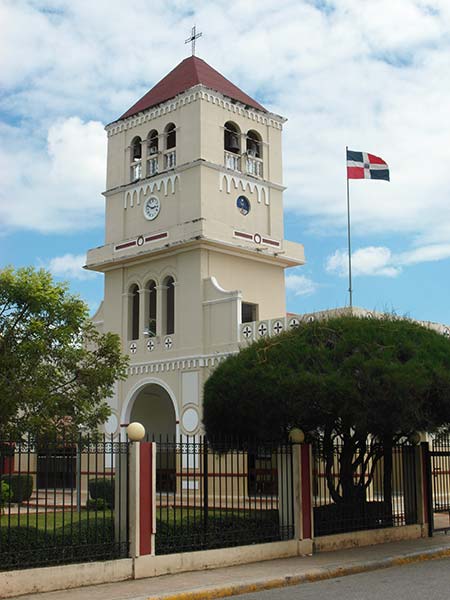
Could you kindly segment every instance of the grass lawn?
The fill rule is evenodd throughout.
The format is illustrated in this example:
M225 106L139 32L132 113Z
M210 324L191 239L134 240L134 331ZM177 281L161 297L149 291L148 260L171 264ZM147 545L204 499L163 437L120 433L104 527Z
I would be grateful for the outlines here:
M76 524L80 521L99 525L104 521L109 520L113 514L112 510L99 511L82 509L80 513L76 509L73 511L59 511L61 512L48 511L47 514L41 512L37 513L29 511L28 515L25 509L20 515L15 514L11 515L5 514L0 517L0 527L4 528L18 526L41 529L43 531L51 531L64 527L70 528L72 524Z

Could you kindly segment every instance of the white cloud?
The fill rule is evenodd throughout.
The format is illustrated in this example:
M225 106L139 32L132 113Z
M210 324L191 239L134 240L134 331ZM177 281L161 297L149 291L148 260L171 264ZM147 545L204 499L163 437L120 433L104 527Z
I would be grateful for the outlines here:
M446 0L379 0L375 3L348 0L330 0L326 3L299 0L219 1L185 0L160 4L143 0L76 0L4 0L0 5L0 82L4 120L15 124L0 131L0 167L4 197L0 199L0 218L5 228L25 228L52 231L76 229L100 223L104 204L99 196L104 184L105 135L99 124L116 118L187 54L183 43L194 21L203 32L197 53L269 108L288 117L284 137L286 204L292 212L302 216L310 228L333 233L346 226L344 146L375 153L388 160L392 182L351 181L352 223L358 233L404 234L406 247L442 245L450 238L450 169L450 146L445 125L450 98L450 3ZM69 140L70 155L62 162L55 153Z
M385 247L368 247L359 249L352 253L352 275L357 276L365 275L368 276L380 276L395 277L400 273L400 269L392 264L392 255L390 250ZM343 277L348 275L348 252L343 250L336 250L336 252L327 258L326 269L329 273L334 273Z
M409 266L421 263L438 261L450 258L450 244L435 244L415 248L401 253L392 253L390 249L386 247L369 247L361 248L352 253L352 275L357 276L380 276L395 277L401 273L402 267ZM328 256L325 267L328 272L343 277L348 275L348 252L345 250L336 250L332 255Z
M76 255L69 253L62 256L55 257L50 260L48 264L48 268L52 274L56 276L70 279L83 280L89 279L95 277L96 273L82 269L86 261L86 257L84 254Z
M292 293L296 296L307 296L311 295L316 292L319 285L305 275L289 274L285 277L285 282L287 291Z
M102 124L98 122L83 122L76 116L55 122L48 130L46 148L34 147L32 136L16 127L0 126L0 136L4 144L0 151L0 174L2 182L0 189L0 222L5 229L26 229L47 232L75 231L101 225L103 221L104 201L100 194L104 186L106 151L106 139Z

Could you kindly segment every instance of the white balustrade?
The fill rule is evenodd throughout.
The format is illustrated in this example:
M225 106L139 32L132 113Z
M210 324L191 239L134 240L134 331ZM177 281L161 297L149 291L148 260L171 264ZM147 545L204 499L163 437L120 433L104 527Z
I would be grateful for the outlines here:
M226 151L225 150L224 157L224 163L226 168L231 170L240 171L240 155Z
M142 176L142 165L140 159L139 161L135 161L132 163L130 173L131 181L135 181L140 179Z
M247 156L246 162L246 166L247 174L255 177L262 178L263 176L263 161L258 158Z
M153 157L152 157L147 160L147 176L152 176L157 174L159 169L158 168L158 157L157 156Z
M176 151L174 150L170 150L165 153L164 159L165 163L164 166L166 170L174 168L176 165Z

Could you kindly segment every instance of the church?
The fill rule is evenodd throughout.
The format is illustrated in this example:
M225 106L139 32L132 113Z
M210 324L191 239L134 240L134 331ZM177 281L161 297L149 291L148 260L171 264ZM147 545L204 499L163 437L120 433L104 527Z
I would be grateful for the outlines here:
M117 436L130 421L141 421L149 434L186 436L202 433L202 391L205 380L220 361L254 339L279 333L298 324L297 316L285 314L285 269L304 264L304 246L284 239L282 149L283 117L273 114L194 54L184 60L115 121L106 126L108 140L104 245L88 251L86 268L104 273L104 299L93 320L98 330L117 332L130 359L126 380L118 382L110 403L112 414L104 430Z

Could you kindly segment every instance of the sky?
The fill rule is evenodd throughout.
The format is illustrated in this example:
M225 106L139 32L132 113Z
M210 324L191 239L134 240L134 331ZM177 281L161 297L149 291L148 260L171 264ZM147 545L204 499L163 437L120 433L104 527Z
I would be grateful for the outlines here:
M106 155L105 125L118 117L191 52L184 42L195 23L204 36L198 41L196 54L269 109L288 118L283 135L285 238L305 244L306 265L286 271L287 309L301 313L348 305L345 147L381 156L389 164L391 181L350 180L354 306L450 324L450 0L208 0L171 1L137 0L0 0L0 265L32 265L49 269L58 280L64 280L95 310L103 296L103 276L82 270L87 249L103 244Z

